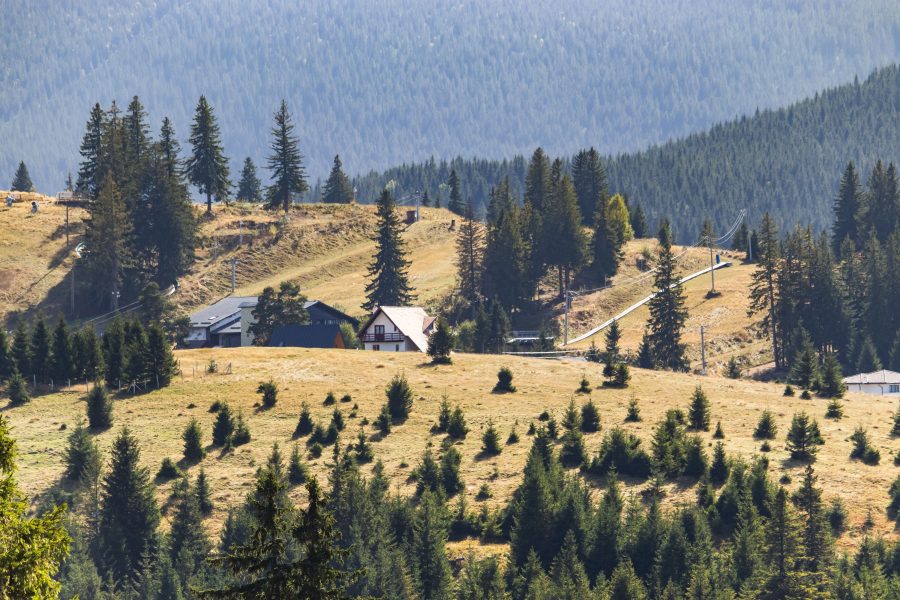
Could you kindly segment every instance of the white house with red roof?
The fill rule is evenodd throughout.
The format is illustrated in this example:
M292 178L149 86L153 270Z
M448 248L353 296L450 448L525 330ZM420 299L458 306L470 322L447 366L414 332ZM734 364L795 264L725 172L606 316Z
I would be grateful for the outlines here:
M427 350L428 337L434 325L435 318L428 315L424 309L420 307L379 306L360 330L359 339L366 350L398 352L423 352Z

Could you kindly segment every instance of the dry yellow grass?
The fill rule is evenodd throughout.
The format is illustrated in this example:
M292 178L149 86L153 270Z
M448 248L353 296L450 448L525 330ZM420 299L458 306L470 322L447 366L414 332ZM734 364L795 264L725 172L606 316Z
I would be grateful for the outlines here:
M494 491L493 505L503 503L519 483L530 440L525 434L530 422L546 407L559 419L570 398L582 401L574 392L583 373L596 385L601 379L599 366L585 363L494 356L456 355L452 366L424 366L424 355L331 350L244 348L179 351L177 357L185 374L164 390L115 401L115 428L96 437L105 450L121 426L129 426L141 442L143 462L155 473L163 457L181 458L181 434L191 417L198 417L209 442L214 415L207 410L214 400L227 400L248 419L254 440L226 455L213 448L203 463L210 477L217 509L208 526L214 530L220 525L228 506L241 501L252 485L253 472L264 461L276 441L288 456L301 401L308 401L316 418L327 423L333 408L321 405L328 391L351 395L359 407L357 418L348 418L342 443L354 440L362 417L373 420L384 400L384 387L395 373L404 373L410 381L416 398L411 418L382 441L373 441L376 457L384 462L393 490L405 494L413 489L408 477L428 443L438 446L442 437L431 434L442 394L463 407L471 433L458 447L463 456L462 473L471 505L482 482ZM669 407L685 407L695 386L702 383L712 402L712 422L722 421L727 450L747 458L758 453L760 443L751 437L760 412L767 407L776 413L779 430L770 458L770 474L775 482L785 473L793 478L792 489L799 483L803 466L788 459L783 439L794 411L805 410L818 419L825 441L815 466L827 500L839 495L849 508L851 529L840 542L849 547L860 541L860 528L869 511L875 517L875 533L894 536L894 526L884 517L888 487L896 475L892 460L897 444L890 436L892 401L854 394L845 401L846 418L838 422L824 419L825 401L782 397L779 385L635 369L629 390L595 389L591 395L600 408L604 431L617 424L648 441L654 424ZM63 469L63 451L68 430L84 415L83 389L38 397L26 406L2 410L11 421L20 449L20 481L29 494L45 491L58 480ZM865 426L882 454L882 465L870 467L849 459L851 445L847 438L858 424ZM522 442L505 447L500 457L479 460L480 434L492 418L504 441L515 422ZM280 388L278 406L265 412L255 409L257 383L272 377ZM519 392L503 396L490 393L499 366L511 366ZM667 485L668 502L693 502L694 488L679 482ZM632 393L639 399L643 422L624 424L627 405ZM328 448L321 459L309 461L314 471L324 477L332 454ZM231 364L232 374L205 374L204 367L212 357L223 370ZM595 453L603 433L587 436L588 450ZM647 484L628 481L629 493L638 493ZM347 418L353 403L336 405ZM169 485L159 487L161 500L169 493ZM713 442L711 432L701 434L711 446ZM192 466L188 473L195 475L200 466ZM364 430L374 437L371 425Z
M53 198L35 194L20 194L23 200L7 208L3 202L8 192L0 191L0 319L16 311L26 311L40 304L50 312L57 312L68 299L61 286L70 269L72 257L65 247L65 207L55 203ZM81 235L85 213L82 209L71 208L69 212L70 228L70 247L74 248ZM31 200L38 201L39 211L35 214L31 213Z
M688 315L682 340L689 345L689 357L694 368L700 368L700 325L705 326L708 366L713 372L720 372L731 356L744 357L746 364L753 365L765 361L769 347L767 343L757 340L750 328L756 320L747 317L749 287L755 265L742 263L739 253L723 252L723 260L732 262L733 266L715 271L716 290L722 295L711 298L705 297L711 285L708 273L684 284ZM655 248L655 240L637 240L629 243L621 272L614 279L614 287L577 298L574 302L570 316L570 337L593 328L653 292L652 277L646 277L637 283L631 283L640 275L633 266L633 261L643 247ZM622 331L622 348L636 353L649 315L646 304L620 320ZM689 251L679 263L679 275L684 276L709 266L707 249L696 248ZM605 332L602 331L574 345L573 348L588 348L592 341L599 347L603 348Z

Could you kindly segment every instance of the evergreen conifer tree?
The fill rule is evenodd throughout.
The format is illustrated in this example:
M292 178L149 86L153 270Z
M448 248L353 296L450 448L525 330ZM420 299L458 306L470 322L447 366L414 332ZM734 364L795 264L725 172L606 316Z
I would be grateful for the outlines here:
M95 559L100 569L110 572L114 579L121 582L137 573L144 556L151 554L156 550L156 529L160 519L154 491L147 468L140 466L140 451L137 441L127 428L123 428L112 444L110 470L103 480L98 530L96 542Z
M833 352L828 352L825 356L823 371L819 392L823 397L832 398L841 398L846 390L840 366L836 356Z
M261 191L262 185L260 180L257 175L257 169L252 159L248 156L244 161L238 186L237 196L237 200L245 202L259 202L261 199Z
M20 319L14 332L11 345L10 352L13 362L11 371L17 371L23 375L29 375L32 373L31 362L32 353L31 344L31 338L25 324L24 320Z
M20 161L11 184L10 190L16 192L33 192L34 187L24 161Z
M50 374L57 385L62 386L74 373L74 355L72 342L72 338L67 325L65 319L61 316L52 334L52 346ZM2 349L0 349L0 354L2 354Z
M598 151L592 147L587 150L581 150L572 158L572 179L579 208L584 224L588 225L598 205L605 205L608 199L608 191L606 173Z
M322 197L322 201L326 203L341 204L348 204L354 200L354 192L352 184L342 169L342 164L339 154L334 157L333 167L325 184Z
M83 421L79 421L68 437L65 453L65 466L64 477L68 480L81 483L85 481L85 474L99 469L100 463L100 453Z
M448 597L452 581L450 568L445 548L446 534L446 520L445 511L437 495L427 491L422 496L419 507L414 516L411 535L410 554L419 595L424 600L437 600Z
M463 215L465 208L460 188L460 181L455 169L451 169L447 184L449 188L449 201L447 207L450 211L458 215Z
M118 299L123 287L126 270L132 262L131 251L128 242L132 229L118 186L111 176L107 176L100 189L96 200L89 205L89 218L86 222L85 233L85 245L89 250L82 258L86 266L87 278L94 293L94 300L103 304L109 303L114 310L118 305Z
M76 187L78 191L92 199L97 198L105 178L105 173L103 169L104 156L102 139L106 124L106 115L98 102L92 108L80 149L80 153L83 159L80 164Z
M409 261L406 257L407 253L405 241L401 238L401 223L395 212L395 204L391 193L385 188L377 203L378 231L374 239L378 250L368 268L369 282L366 286L366 301L363 305L364 310L371 311L377 306L405 306L414 300L408 274Z
M207 214L211 214L213 198L218 200L227 196L230 186L228 160L223 151L219 127L212 108L205 97L201 95L196 108L190 134L189 141L192 147L191 153L185 161L185 172L190 182L197 187L200 193L206 196Z
M784 488L780 488L775 497L771 517L767 522L765 533L765 555L771 567L767 577L761 586L762 597L790 600L799 600L812 597L813 590L808 587L808 574L798 567L802 553L802 542L796 516L788 501L787 494Z
M779 334L778 308L780 301L779 282L780 260L780 250L777 227L771 215L766 212L760 226L758 243L754 247L754 253L757 263L757 267L753 275L750 291L750 305L748 316L763 313L762 327L768 334L772 343L776 368L786 367L782 347L782 341Z
M499 455L502 451L502 448L499 434L493 423L493 420L489 420L488 425L482 436L482 444L481 451L484 455L491 456Z
M37 382L40 383L48 381L51 374L52 363L51 336L50 331L43 316L39 314L31 333L31 368L32 374L37 378Z
M692 395L690 407L688 413L688 421L691 428L697 430L708 431L710 426L709 401L705 393L699 385L698 385Z
M385 392L387 399L387 406L392 420L402 422L407 419L412 408L413 402L413 397L411 388L405 376L399 373L393 377Z
M640 203L636 203L630 214L630 222L635 239L641 239L646 237L648 233L648 227L645 215Z
M211 544L205 533L202 521L202 514L197 494L185 476L172 487L175 498L175 507L169 538L169 554L178 571L185 575L182 579L187 580L202 567L211 549Z
M729 466L725 452L724 445L722 442L717 442L714 448L713 457L709 472L710 481L715 484L722 484L727 480L729 472Z
M182 182L181 163L180 155L181 147L176 135L173 125L168 117L164 117L162 123L160 131L160 138L157 144L160 159L164 167L166 176Z
M482 237L481 225L475 221L473 208L471 203L466 203L464 218L460 225L456 243L457 255L456 259L457 275L457 284L460 296L472 307L480 301L480 292L482 288L482 277L484 249Z
M9 344L8 337L5 328L0 327L0 382L5 381L11 374L15 366L15 364Z
M194 489L198 502L199 509L203 515L207 516L212 513L213 506L208 479L206 475L205 470L201 467L197 477Z
M149 376L157 378L159 386L167 386L172 378L178 371L177 363L172 352L171 346L161 326L157 323L152 323L148 330L148 344L146 353L147 361L147 371Z
M202 429L197 419L193 418L185 429L182 436L184 447L183 454L186 461L195 462L203 459L205 455L205 451L203 447L202 436Z
M427 353L433 364L449 364L453 361L450 356L451 351L454 344L454 336L449 326L443 317L438 317L433 331L428 339Z
M24 404L30 401L30 396L26 382L18 370L14 370L8 381L6 392L12 406L16 406Z
M235 428L235 424L232 410L228 404L224 403L220 410L214 423L212 435L213 437L213 444L217 446L222 446L227 445L230 441Z
M790 429L788 432L786 448L790 453L792 458L803 460L814 460L821 438L818 433L818 427L814 420L810 420L809 416L804 412L794 413Z
M845 169L841 179L839 190L833 205L834 221L832 228L832 250L836 256L841 256L841 248L843 241L848 238L858 245L861 241L858 229L858 216L860 212L862 192L861 193L859 178L852 160Z
M87 397L87 418L91 429L96 430L102 430L107 429L112 426L113 418L112 414L113 409L111 400L105 386L101 383L95 383Z
M603 372L604 377L611 381L615 376L616 368L621 359L621 351L619 342L621 338L621 329L617 320L613 320L607 329L605 336L604 367Z
M271 209L280 208L287 212L295 195L300 195L308 190L302 155L299 150L297 138L293 134L294 126L287 108L286 101L282 100L279 110L274 114L275 124L271 131L273 139L271 146L272 153L267 160L268 168L272 172L273 184L267 188L267 207Z
M654 285L656 292L648 304L650 313L648 324L651 353L657 365L674 370L686 370L688 366L685 356L685 347L681 340L682 331L687 315L684 290L676 271L675 259L670 243L663 242L660 247L657 270L654 276Z

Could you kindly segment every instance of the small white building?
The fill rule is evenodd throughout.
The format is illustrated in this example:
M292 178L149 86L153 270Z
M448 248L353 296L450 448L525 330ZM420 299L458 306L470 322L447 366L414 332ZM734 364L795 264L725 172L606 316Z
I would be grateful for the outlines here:
M882 370L873 372L857 374L843 379L848 391L859 392L875 395L881 395L900 396L900 373L889 370Z
M428 315L422 307L406 307L384 306L377 308L373 314L361 329L359 338L366 350L400 352L423 352L427 351L428 337L434 326L435 318Z

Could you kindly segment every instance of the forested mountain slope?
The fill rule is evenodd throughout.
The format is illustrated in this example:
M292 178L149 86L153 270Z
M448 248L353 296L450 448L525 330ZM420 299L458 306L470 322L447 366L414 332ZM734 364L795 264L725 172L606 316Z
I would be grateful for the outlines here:
M641 149L756 109L777 107L895 60L900 56L900 4L889 0L763 2L739 5L723 0L702 3L637 1L516 3L509 0L441 2L276 1L261 3L160 0L156 2L93 0L61 6L48 0L16 1L4 4L0 58L0 176L10 178L19 160L27 162L37 188L51 193L62 187L67 171L76 171L78 145L90 105L98 101L106 108L115 97L122 107L136 93L151 111L155 131L163 114L171 117L181 138L186 138L190 116L200 94L205 94L217 111L233 172L247 154L261 164L266 154L271 114L286 97L296 117L301 142L313 179L324 176L333 156L339 153L351 174L433 156L511 156L542 145L552 154L567 154L590 144L609 154Z
M772 211L784 224L810 223L819 230L828 226L841 172L851 159L866 173L879 157L887 162L900 160L900 69L895 65L878 70L864 80L835 87L782 109L765 111L714 126L707 132L693 135L639 152L608 157L606 163L610 191L625 193L632 205L639 202L653 228L661 217L670 218L679 242L695 241L704 218L711 218L719 232L727 229L742 208L747 208L754 225L765 211ZM460 178L463 195L471 198L477 207L486 206L491 187L507 175L521 197L527 162L521 155L504 161L455 159L449 162L432 161L393 168L381 173L373 172L356 180L362 195L369 195L389 181L395 180L400 194L426 188L431 196L442 193L444 204L448 193L439 189L453 168Z

